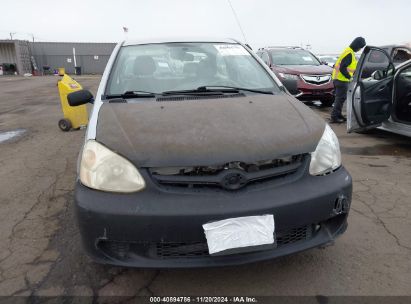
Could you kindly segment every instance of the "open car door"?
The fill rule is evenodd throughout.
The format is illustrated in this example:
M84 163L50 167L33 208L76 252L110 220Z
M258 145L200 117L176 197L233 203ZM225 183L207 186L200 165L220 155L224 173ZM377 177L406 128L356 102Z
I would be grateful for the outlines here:
M360 59L347 95L347 129L348 133L355 131L362 131L380 126L383 121L387 120L390 116L392 104L393 76L394 78L395 68L390 57L386 51L378 47L366 46ZM366 78L362 78L363 70L367 70L367 65L372 65L374 69L378 65L378 69L373 72L371 77Z
M411 59L407 61L400 64L396 66L396 70L394 78L393 95L393 110L391 114L393 121L403 124L409 125L411 121ZM407 133L406 136L411 136ZM411 128L410 130L408 132L411 132Z

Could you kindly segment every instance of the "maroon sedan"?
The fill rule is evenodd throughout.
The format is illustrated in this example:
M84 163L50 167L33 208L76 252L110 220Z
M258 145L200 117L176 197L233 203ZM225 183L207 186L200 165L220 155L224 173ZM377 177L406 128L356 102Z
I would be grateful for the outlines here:
M271 69L283 83L286 88L300 100L304 101L319 100L326 106L331 106L334 99L334 86L331 78L332 68L322 62L309 51L299 47L266 47L258 50L257 53L262 59Z

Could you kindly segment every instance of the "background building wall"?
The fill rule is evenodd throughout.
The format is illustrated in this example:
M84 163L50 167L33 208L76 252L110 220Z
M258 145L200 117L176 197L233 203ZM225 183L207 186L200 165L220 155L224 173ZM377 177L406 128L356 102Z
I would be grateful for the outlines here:
M14 43L9 42L5 41L1 41L0 44L0 64L5 63L14 63L18 60L16 60L16 55Z
M18 73L22 75L26 73L32 73L32 66L30 56L31 55L29 43L28 41L18 40L16 40L15 43L16 54L17 60L17 65Z
M75 66L73 52L73 48L75 48L77 66L80 66L83 74L102 74L110 56L116 44L114 43L81 43L59 42L36 42L30 43L32 54L39 69L42 73L44 66L49 66L51 71L59 68L63 66L68 74L75 74Z
M22 75L26 73L31 73L32 69L30 59L30 50L28 41L16 40L0 40L0 64L12 64L16 66L17 72L18 74Z

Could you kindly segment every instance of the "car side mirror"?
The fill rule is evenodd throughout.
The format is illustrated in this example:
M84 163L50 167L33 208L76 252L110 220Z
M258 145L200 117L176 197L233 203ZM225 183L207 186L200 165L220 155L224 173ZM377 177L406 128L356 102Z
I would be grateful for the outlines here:
M321 64L323 65L327 65L329 64L325 61L321 61Z
M371 75L371 77L375 80L380 80L384 78L385 76L385 75L384 71L381 70L378 70L374 71Z
M77 106L89 103L93 103L94 102L94 98L91 92L87 90L82 89L71 93L67 95L67 99L70 106Z

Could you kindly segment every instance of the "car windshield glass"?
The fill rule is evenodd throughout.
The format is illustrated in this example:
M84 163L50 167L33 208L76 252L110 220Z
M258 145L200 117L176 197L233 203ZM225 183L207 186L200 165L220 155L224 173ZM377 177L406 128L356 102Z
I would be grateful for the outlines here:
M320 56L319 58L324 61L328 63L335 63L337 61L337 57L327 56Z
M196 89L202 86L227 86L239 88L276 92L280 92L279 87L258 61L242 46L238 44L218 43L160 43L154 44L125 46L121 48L109 77L109 81L105 94L109 95L122 94L128 91L144 91L156 93Z
M321 64L316 57L309 52L304 50L292 49L286 49L282 50L271 50L272 63L276 65L313 65L317 66Z

